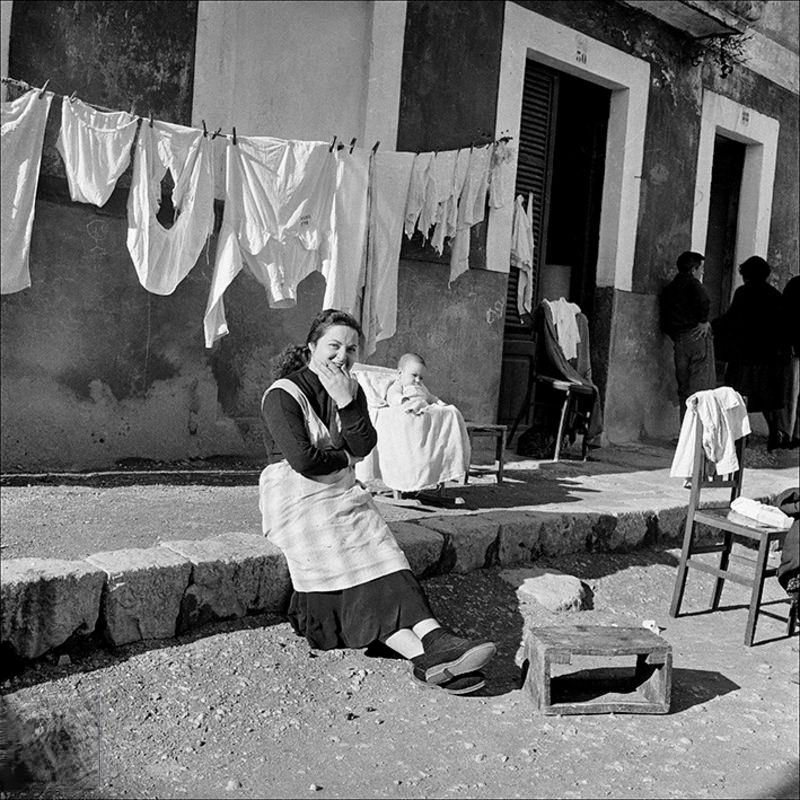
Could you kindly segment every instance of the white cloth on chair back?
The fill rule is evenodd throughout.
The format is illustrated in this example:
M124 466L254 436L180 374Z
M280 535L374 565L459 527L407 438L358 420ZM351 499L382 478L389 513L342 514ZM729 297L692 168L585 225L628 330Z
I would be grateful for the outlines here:
M707 459L715 465L717 474L726 475L738 471L739 465L735 448L735 441L751 432L746 406L740 394L730 387L725 386L712 390L706 390L694 393L686 401L686 410L669 476L687 478L692 477L697 424L698 418L703 426L703 448Z

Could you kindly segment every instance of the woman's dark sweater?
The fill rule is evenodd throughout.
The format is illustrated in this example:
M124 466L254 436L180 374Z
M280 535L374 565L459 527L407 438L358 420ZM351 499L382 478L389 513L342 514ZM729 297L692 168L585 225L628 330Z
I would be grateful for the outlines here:
M369 454L377 442L377 434L369 419L366 397L360 386L355 399L346 406L338 409L344 448L323 450L313 446L309 438L304 415L296 400L284 390L276 389L268 393L263 404L262 412L272 438L291 467L296 471L308 477L329 474L347 466L347 452L357 457L363 457ZM315 413L329 428L335 405L317 376L307 366L285 377L296 384L308 399Z

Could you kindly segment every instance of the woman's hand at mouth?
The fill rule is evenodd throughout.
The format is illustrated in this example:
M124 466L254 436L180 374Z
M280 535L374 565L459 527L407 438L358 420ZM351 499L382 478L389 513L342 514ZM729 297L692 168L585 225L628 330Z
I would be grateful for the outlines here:
M327 360L318 363L318 375L323 386L338 407L343 407L347 405L354 399L357 389L357 381L350 376L346 365L341 366L331 361Z

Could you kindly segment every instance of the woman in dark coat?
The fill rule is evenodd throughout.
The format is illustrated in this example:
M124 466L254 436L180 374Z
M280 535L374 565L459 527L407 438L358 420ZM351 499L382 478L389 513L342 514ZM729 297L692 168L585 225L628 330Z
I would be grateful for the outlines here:
M738 269L745 283L735 291L729 310L713 323L715 341L722 345L719 349L727 355L726 383L747 398L748 412L762 412L767 423L769 436L768 450L789 446L788 434L780 429L780 411L783 407L783 375L786 356L784 320L784 305L781 293L766 281L772 269L762 257L754 256L744 261Z

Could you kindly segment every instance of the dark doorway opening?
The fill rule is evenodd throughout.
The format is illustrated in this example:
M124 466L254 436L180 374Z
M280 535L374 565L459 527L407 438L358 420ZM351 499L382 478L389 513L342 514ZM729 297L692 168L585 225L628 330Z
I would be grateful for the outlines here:
M578 304L589 319L592 328L606 144L611 91L597 85L529 60L527 64L524 84L515 196L520 195L529 211L534 235L533 308L543 299L555 300L561 297ZM519 313L517 305L518 269L512 266L509 275L504 336L503 362L498 407L498 422L508 424L514 421L524 400L533 364L533 328L531 315ZM532 423L529 410L521 425L526 426Z

